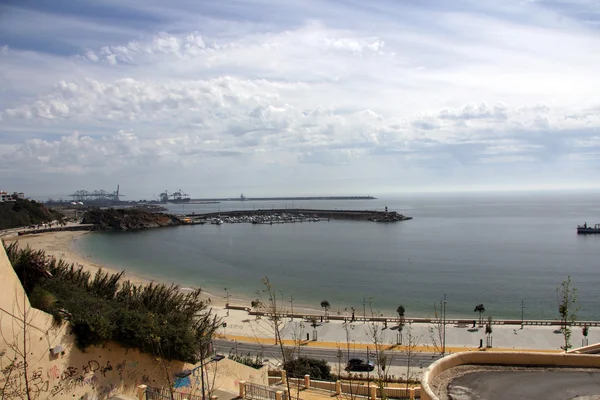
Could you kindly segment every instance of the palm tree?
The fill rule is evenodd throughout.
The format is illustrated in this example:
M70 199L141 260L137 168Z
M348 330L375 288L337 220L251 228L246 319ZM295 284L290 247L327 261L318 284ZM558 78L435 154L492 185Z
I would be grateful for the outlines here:
M324 307L325 312L325 316L327 316L327 312L330 308L330 304L327 300L323 300L320 304L323 309Z
M483 304L479 304L474 308L474 312L479 312L479 324L481 327L482 323L482 315L485 311L485 308Z
M399 316L398 327L399 331L401 332L404 326L405 322L405 317L404 319L405 312L405 308L403 305L399 305L396 311Z
M262 304L260 300L261 299L256 299L251 301L251 306L254 310L257 313ZM260 318L259 317L258 313L256 316L256 319Z

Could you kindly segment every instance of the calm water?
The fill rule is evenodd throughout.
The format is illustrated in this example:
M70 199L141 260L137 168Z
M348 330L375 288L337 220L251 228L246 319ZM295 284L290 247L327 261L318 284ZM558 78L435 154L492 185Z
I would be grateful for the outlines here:
M557 314L556 287L570 274L579 292L580 318L600 319L599 263L600 259L600 235L578 236L575 230L577 224L600 222L600 193L589 192L521 194L510 193L454 195L437 194L385 197L373 201L239 202L204 205L173 205L172 212L200 213L220 210L298 207L309 208L383 209L387 205L389 209L414 217L413 221L391 224L345 221L268 225L235 224L186 226L129 233L101 233L89 235L78 241L78 251L92 255L93 260L140 274L176 282L186 286L200 286L217 296L225 296L225 286L238 298L252 299L261 288L261 277L268 276L287 302L292 294L295 305L302 304L318 309L321 301L327 299L335 310L353 306L362 314L364 298L372 298L374 309L391 314L402 303L410 316L432 315L434 306L446 293L448 315L474 317L473 307L481 302L486 306L485 314L498 318L521 318L521 299L525 305L525 318L554 318Z

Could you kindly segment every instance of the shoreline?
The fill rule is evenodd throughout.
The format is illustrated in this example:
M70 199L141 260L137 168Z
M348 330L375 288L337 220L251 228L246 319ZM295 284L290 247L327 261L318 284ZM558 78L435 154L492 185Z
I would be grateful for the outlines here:
M237 347L237 342L251 342L266 345L273 344L273 330L267 318L262 318L239 308L225 308L225 298L203 289L201 298L212 301L207 304L211 312L227 324L219 328L217 337L231 341L233 350ZM74 248L76 240L92 232L60 232L8 237L3 238L7 243L18 242L21 248L28 246L35 250L44 250L47 255L59 258L68 263L82 266L84 270L94 273L101 268L106 272L119 273L119 269L97 263L78 253ZM563 335L556 335L556 326L531 326L536 324L526 324L524 329L514 325L506 325L502 324L493 324L495 350L502 351L520 349L559 351ZM351 342L354 350L366 350L372 341L365 321L357 313L357 320L348 325L350 330L344 329L344 321L333 317L334 313L330 311L331 319L327 318L318 324L319 342L314 339L304 344L310 347L326 347L337 348L344 343L349 347ZM450 352L467 351L477 351L480 340L485 340L485 330L481 328L473 329L448 317L447 336L447 347ZM407 317L407 325L419 339L421 351L433 352L434 344L429 338L431 334L430 329L435 329L435 323L419 323L418 318ZM286 318L286 322L282 335L287 343L293 343L295 336L303 337L312 331L316 332L317 327L309 329L308 322L300 318ZM137 284L159 283L172 284L164 280L154 279L125 271L122 278ZM380 331L385 336L382 343L391 344L395 350L402 351L402 346L395 348L397 332L394 328L393 321L390 329L384 328ZM324 315L324 311L299 306L294 306L294 316L300 314L320 316ZM595 325L590 328L590 343L600 342L600 325ZM230 297L230 304L234 306L251 307L248 300ZM578 344L581 339L581 328L573 327L573 343ZM382 323L377 317L377 327ZM187 286L177 285L185 290Z
M227 302L224 296L216 295L217 288L210 288L198 287L155 277L134 273L118 266L98 263L78 252L75 246L78 239L94 232L95 231L68 231L37 233L20 236L9 236L1 238L8 244L18 242L20 248L30 247L35 250L43 250L48 255L60 259L69 264L73 264L77 267L82 267L84 271L89 271L93 276L99 269L114 274L124 272L122 280L128 280L137 285L146 285L152 283L164 284L168 286L177 285L183 291L189 291L201 288L202 292L201 297L209 302L209 306L217 311L217 307L224 311ZM251 298L246 298L230 291L229 302L232 306L250 307ZM300 304L294 304L294 311L318 314L323 311Z
M129 271L116 265L109 265L105 263L98 263L82 254L76 248L76 241L80 238L95 232L88 229L88 231L66 231L38 233L21 236L6 236L1 238L7 243L18 242L20 248L30 247L35 250L43 250L47 255L82 268L93 275L100 269L112 274L123 273L122 280L128 280L137 285L145 285L153 283L179 286L181 291L190 291L198 289L202 289L201 297L208 302L210 308L219 314L226 311L226 296L217 293L224 290L213 287L193 286L159 277ZM250 304L257 296L246 296L229 291L229 304L234 307L251 308ZM322 315L324 311L308 305L294 302L294 314L305 314ZM330 309L329 316L350 317L352 313L343 309ZM446 315L447 320L466 320L471 321L477 319L471 316L467 317L463 315ZM404 318L414 320L432 319L433 315L411 315L407 314ZM290 306L286 300L280 310L284 313L290 313ZM364 319L361 310L356 310L356 319ZM390 319L398 317L394 314L384 316ZM550 320L528 319L528 321L552 321ZM512 321L516 319L509 319L501 318L500 320ZM600 321L587 320L593 322L600 322Z

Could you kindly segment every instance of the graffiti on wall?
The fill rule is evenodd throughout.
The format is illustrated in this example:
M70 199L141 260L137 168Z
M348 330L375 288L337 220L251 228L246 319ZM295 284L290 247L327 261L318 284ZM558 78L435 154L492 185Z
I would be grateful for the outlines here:
M138 362L128 362L124 360L114 365L109 361L103 362L93 359L80 366L68 366L62 369L57 365L53 365L45 370L42 366L34 369L28 367L27 363L15 361L11 361L7 366L0 365L0 399L20 399L26 396L27 390L24 377L27 373L27 384L29 388L30 398L35 399L50 398L55 397L59 398L79 388L87 388L96 392L102 396L109 396L119 387L128 386L127 382L134 387L143 384L150 383L150 378L145 369L141 371L137 370Z

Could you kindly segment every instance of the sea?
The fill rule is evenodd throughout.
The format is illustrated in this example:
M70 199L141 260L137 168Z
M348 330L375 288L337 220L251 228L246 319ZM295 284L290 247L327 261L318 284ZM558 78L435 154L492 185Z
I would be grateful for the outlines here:
M228 295L237 302L243 304L264 295L262 279L267 277L286 310L301 307L320 310L320 303L326 299L331 305L331 312L355 310L357 316L374 313L393 316L398 305L404 305L408 317L433 317L445 295L447 317L476 318L475 305L484 304L486 317L509 319L551 319L559 317L557 287L569 277L577 290L578 320L600 320L600 235L576 235L576 225L600 223L600 192L590 191L548 192L434 193L379 196L375 200L231 201L214 204L174 204L168 206L171 213L203 213L244 209L248 210L285 208L379 210L389 209L414 218L408 221L389 223L350 221L326 221L271 225L234 224L185 226L130 232L93 233L78 239L75 250L99 263L139 275L176 283L184 287L201 287L213 296L224 298Z

